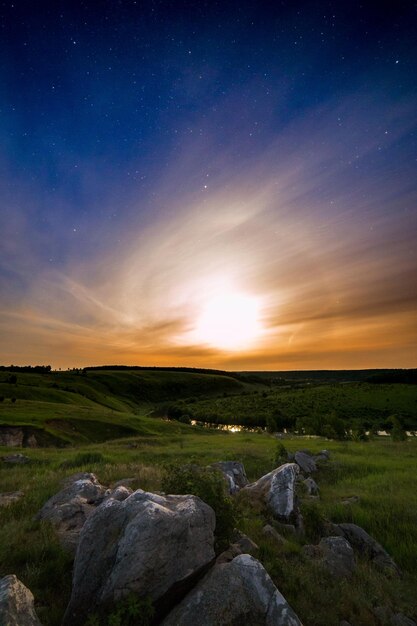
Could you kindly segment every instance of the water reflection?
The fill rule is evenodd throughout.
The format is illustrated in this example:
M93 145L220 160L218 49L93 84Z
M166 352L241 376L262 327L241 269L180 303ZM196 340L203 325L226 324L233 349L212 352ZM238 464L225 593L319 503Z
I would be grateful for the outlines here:
M244 426L236 424L221 424L195 420L191 420L191 425L194 426L202 427L211 429L215 429L232 433L245 432L249 432L254 433L258 432L260 433L265 432L265 428L259 427L252 427Z

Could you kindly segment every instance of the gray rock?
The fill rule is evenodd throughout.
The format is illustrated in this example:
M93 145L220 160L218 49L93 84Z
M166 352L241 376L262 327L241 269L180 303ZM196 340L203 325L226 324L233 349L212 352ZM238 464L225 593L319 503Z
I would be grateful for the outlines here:
M342 500L342 504L346 506L350 506L351 505L359 502L360 500L361 499L357 496L351 496Z
M229 545L227 549L217 557L216 562L218 564L222 563L229 562L239 555L244 554L250 554L256 556L259 551L259 546L254 542L245 534L239 532L239 535L236 541Z
M390 572L396 575L400 575L400 570L393 560L379 543L373 538L363 529L355 524L347 523L337 525L339 529L355 550L356 550L361 554L365 554L380 570Z
M264 536L272 540L278 545L285 545L286 542L287 544L287 540L283 537L279 533L274 527L268 524L263 527L262 532Z
M109 498L88 518L82 530L74 565L72 594L63 622L64 626L83 624L87 613L95 608L115 602L131 592L148 596L154 601L160 600L176 583L186 585L187 579L194 575L214 559L214 539L215 515L212 509L197 497L189 495L162 496L138 490L122 502Z
M303 481L303 483L306 488L308 495L313 496L318 496L319 494L319 488L316 482L310 477L309 477Z
M243 464L237 461L224 461L222 462L213 463L212 466L216 469L218 469L222 472L226 479L228 484L230 494L234 494L244 487L249 484Z
M243 554L228 563L216 565L164 620L161 626L231 626L242 625L259 626L301 626L301 622L275 586L261 563L249 555Z
M295 454L295 461L306 475L316 471L317 467L313 457L306 453L302 451L297 451Z
M16 492L12 492L0 493L0 507L3 507L8 506L15 503L21 499L23 497L24 493L21 491L14 491Z
M32 594L15 575L9 575L0 579L0 622L1 626L42 626L36 614L34 607L34 599Z
M390 626L416 626L416 622L401 613L396 613L391 616L390 622Z
M351 626L350 622L349 622L345 620L342 620L339 622L339 626Z
M299 469L298 465L293 463L287 463L260 478L259 480L245 487L244 490L250 494L263 499L268 508L275 517L287 520L289 520L293 514L297 514L298 510L294 488Z
M30 458L20 453L16 453L18 454L9 455L2 458L3 462L13 464L25 464L30 462Z
M111 497L113 492L115 499L125 499L131 492L124 487L118 487L112 492L101 485L93 473L78 473L65 480L63 489L48 500L37 515L37 519L50 521L57 532L63 547L74 554L76 550L81 530L87 519L93 512L97 506L103 502L106 497Z
M304 546L303 551L304 555L319 562L322 566L326 568L333 577L338 578L349 577L353 572L356 566L353 549L347 540L341 537L328 537L322 539L317 546Z

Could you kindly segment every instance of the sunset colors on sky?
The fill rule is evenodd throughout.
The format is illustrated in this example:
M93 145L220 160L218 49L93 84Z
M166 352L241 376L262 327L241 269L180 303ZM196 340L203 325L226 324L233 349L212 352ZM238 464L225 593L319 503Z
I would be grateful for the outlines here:
M417 16L415 3L331 2L122 2L9 2L1 6L0 341L0 364L50 364L55 368L105 364L177 365L251 370L416 367L417 343Z

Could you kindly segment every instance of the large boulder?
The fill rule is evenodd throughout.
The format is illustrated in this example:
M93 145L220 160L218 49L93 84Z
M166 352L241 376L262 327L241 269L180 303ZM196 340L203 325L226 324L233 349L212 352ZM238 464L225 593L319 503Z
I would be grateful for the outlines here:
M261 563L249 555L245 554L236 557L230 562L216 565L164 620L162 626L226 626L231 626L247 624L253 626L301 626L301 622L275 586Z
M112 492L100 484L96 476L91 473L79 473L67 479L64 488L48 500L37 515L37 519L50 521L57 532L63 547L75 554L81 530L87 519L100 504L107 498L111 496L116 499L122 500L130 495L131 491L123 486L118 487Z
M246 475L245 469L242 463L237 461L223 461L221 462L213 463L212 465L215 469L219 469L223 474L228 484L229 493L233 495L248 484L249 482Z
M351 545L356 550L361 554L365 554L372 562L376 567L383 571L387 571L396 575L400 575L400 570L393 560L380 544L363 529L355 524L349 523L337 524L338 528Z
M268 508L276 518L288 520L299 512L296 502L295 485L297 476L299 472L299 468L297 464L293 463L286 463L260 478L259 480L245 487L244 491L254 496L262 498Z
M214 511L198 497L190 495L174 495L162 496L138 490L121 502L110 498L95 510L82 529L74 566L72 595L63 622L64 626L83 624L89 611L112 604L132 592L158 601L174 587L181 587L187 590L187 580L193 577L214 559L214 539L215 517Z
M313 457L305 452L301 451L297 451L295 454L295 461L306 475L316 471L317 467Z
M303 551L304 555L316 561L328 571L333 577L338 578L349 577L353 572L356 567L353 549L347 540L341 537L331 537L323 538L317 546L311 545L304 546Z
M34 607L34 598L30 590L14 575L9 575L0 579L0 622L1 626L42 626L36 614Z

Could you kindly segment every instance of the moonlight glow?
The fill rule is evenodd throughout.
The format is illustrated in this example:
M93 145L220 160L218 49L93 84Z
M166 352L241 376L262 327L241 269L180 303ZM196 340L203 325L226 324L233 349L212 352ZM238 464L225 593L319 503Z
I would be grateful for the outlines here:
M196 340L222 350L240 350L255 342L261 333L261 326L259 318L259 304L256 298L243 294L232 293L217 295L208 301L198 319L195 334Z

